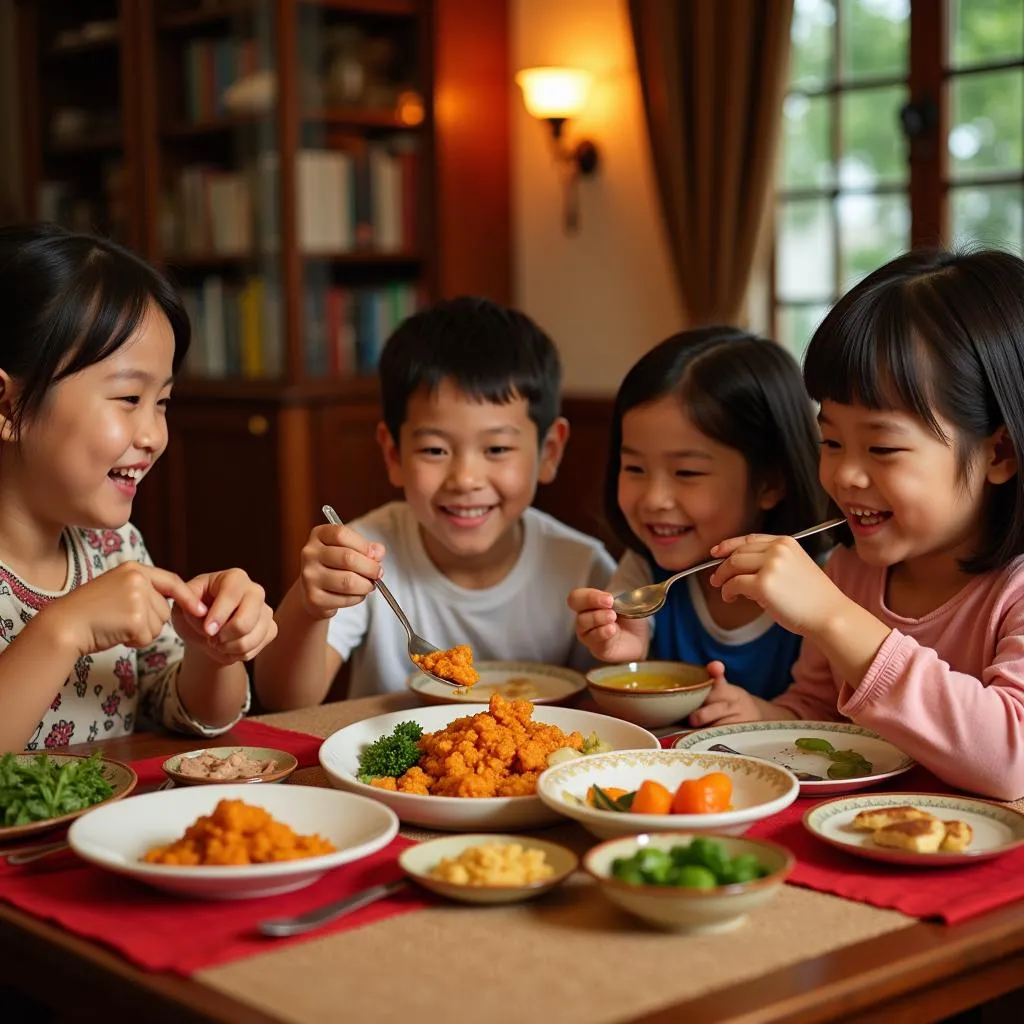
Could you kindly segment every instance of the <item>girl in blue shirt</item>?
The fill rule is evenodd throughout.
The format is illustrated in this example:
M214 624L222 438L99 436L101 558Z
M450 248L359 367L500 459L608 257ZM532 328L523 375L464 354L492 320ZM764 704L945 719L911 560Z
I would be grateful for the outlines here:
M650 351L628 372L614 404L604 508L613 530L628 549L609 584L609 592L588 588L573 590L568 602L577 615L577 635L597 659L617 663L651 659L706 664L711 676L722 677L766 700L788 687L801 638L781 628L753 602L743 599L727 602L709 582L711 570L682 580L671 589L665 606L651 619L618 619L612 608L613 594L664 578L710 557L711 548L725 538L751 533L790 534L825 519L828 502L817 481L818 435L811 404L795 360L776 343L729 327L712 327L677 333ZM811 554L820 555L828 541L819 534L801 542Z

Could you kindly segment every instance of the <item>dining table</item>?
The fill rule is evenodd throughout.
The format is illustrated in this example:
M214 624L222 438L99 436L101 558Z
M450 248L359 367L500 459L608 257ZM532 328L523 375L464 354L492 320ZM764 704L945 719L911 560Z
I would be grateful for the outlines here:
M842 1021L933 1022L974 1007L1001 1007L1016 1021L1024 1004L1024 900L951 924L928 921L790 884L737 929L723 934L683 935L654 930L612 905L583 871L540 899L510 906L478 907L439 902L347 930L317 933L282 946L267 938L264 951L184 975L141 970L107 948L0 901L0 986L26 993L56 1012L58 1020L93 1020L83 1008L92 1007L97 1019L242 1024L323 1024L327 1021L521 1024L526 1021L590 1024L686 1024ZM324 738L354 721L419 706L412 693L392 693L259 716L257 722ZM130 761L197 748L196 738L140 732L130 736L73 747L74 753L97 749L112 759ZM533 833L584 851L598 840L568 821ZM281 785L330 786L326 773L317 766L300 769ZM427 832L402 830L411 839L424 839ZM233 743L230 732L217 745Z

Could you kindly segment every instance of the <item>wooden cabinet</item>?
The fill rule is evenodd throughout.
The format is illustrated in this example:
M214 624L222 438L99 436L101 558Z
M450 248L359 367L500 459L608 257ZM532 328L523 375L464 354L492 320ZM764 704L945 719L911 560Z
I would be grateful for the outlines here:
M171 274L187 300L194 326L193 350L172 399L170 449L139 492L133 514L157 562L186 575L241 564L277 601L297 569L299 550L326 501L350 519L391 496L373 434L379 415L374 373L378 349L394 324L415 307L438 298L471 292L508 303L511 291L509 154L510 78L507 0L76 0L17 0L27 210L115 235Z

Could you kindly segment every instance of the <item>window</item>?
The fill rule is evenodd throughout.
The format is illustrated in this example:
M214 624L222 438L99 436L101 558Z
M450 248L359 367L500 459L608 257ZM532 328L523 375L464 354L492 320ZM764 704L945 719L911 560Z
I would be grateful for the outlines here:
M1022 252L1024 239L1024 0L796 0L793 19L790 85L784 104L775 212L773 271L773 335L799 356L822 317L837 297L877 266L913 245L943 242L992 244Z

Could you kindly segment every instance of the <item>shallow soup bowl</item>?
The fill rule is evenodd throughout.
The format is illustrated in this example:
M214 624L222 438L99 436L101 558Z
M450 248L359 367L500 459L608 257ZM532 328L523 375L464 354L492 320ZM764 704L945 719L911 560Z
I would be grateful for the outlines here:
M380 801L392 809L404 823L430 829L466 832L507 832L531 828L558 820L560 812L543 802L538 795L482 798L467 798L413 794L384 789L364 783L358 778L360 755L370 743L390 733L401 722L416 721L426 734L441 730L457 719L488 711L487 704L473 705L438 705L382 715L349 725L328 737L320 747L320 763L333 786ZM532 720L556 726L566 733L579 732L586 738L594 734L614 749L656 750L660 744L652 734L636 725L596 713L555 706L534 706ZM587 760L599 754L577 759Z
M600 754L547 768L538 781L538 796L549 808L575 820L601 839L648 832L707 832L732 835L744 833L751 825L788 807L799 794L799 781L784 767L755 758L737 755L686 752L675 750L636 750ZM656 781L674 793L685 779L696 779L713 772L726 773L732 782L731 809L703 814L648 814L598 809L586 803L589 788L636 790L646 780Z
M647 661L607 666L592 670L586 676L590 696L603 711L645 727L658 728L678 723L702 705L711 691L712 683L705 666L679 662Z

